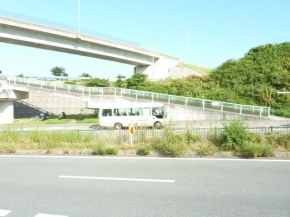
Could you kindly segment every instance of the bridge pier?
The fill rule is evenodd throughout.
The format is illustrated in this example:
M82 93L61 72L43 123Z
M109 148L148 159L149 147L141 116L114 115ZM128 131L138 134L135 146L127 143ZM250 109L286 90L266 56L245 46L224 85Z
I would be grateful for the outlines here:
M29 96L29 91L27 88L23 87L13 87L7 84L7 80L6 76L0 75L0 124L4 124L11 123L14 121L14 108L13 101L15 101L23 99L27 99Z
M134 71L134 75L136 73L143 73L148 75L148 79L151 80L158 80L167 78L169 75L170 69L175 67L178 65L179 61L174 59L166 58L162 57L164 58L157 59L155 63L148 66L139 66L135 67Z

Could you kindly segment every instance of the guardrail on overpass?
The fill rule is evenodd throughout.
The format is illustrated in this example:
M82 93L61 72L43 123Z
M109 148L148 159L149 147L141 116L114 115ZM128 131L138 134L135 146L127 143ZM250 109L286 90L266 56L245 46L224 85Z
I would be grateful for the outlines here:
M73 85L59 83L40 80L34 80L25 78L15 77L7 77L8 83L11 85L16 85L35 88L46 89L50 89L56 91L60 91L70 93L78 93L83 95L92 96L111 96L126 97L143 100L146 100L154 102L160 102L168 104L174 104L193 107L201 108L207 110L211 110L223 112L228 112L243 115L263 117L270 118L270 107L255 106L238 104L203 99L180 96L171 95L151 92L145 91L133 90L121 88L109 87L89 87Z

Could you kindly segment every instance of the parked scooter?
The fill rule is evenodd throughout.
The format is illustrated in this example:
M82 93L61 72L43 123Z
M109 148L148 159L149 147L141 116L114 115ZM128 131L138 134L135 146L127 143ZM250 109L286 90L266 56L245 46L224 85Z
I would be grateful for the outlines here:
M66 116L65 112L62 112L59 116L58 118L59 120L67 118L66 117Z
M49 119L50 115L47 111L45 114L40 114L42 122L43 121Z

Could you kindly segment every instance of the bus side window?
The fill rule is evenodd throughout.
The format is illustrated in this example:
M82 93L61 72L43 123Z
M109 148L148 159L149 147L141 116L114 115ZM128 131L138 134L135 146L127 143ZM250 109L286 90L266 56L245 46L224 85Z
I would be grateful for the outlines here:
M127 112L126 114L127 109L125 108L120 108L119 110L118 108L118 113L116 114L120 114L117 116L127 116Z
M112 110L110 109L103 109L102 114L102 116L112 116Z
M146 116L150 116L151 115L150 108L143 108L143 115Z

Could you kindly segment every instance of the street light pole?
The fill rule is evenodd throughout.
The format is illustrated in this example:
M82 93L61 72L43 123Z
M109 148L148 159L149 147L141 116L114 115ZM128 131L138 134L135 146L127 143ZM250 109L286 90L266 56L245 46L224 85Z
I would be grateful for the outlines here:
M153 81L155 77L154 73L155 75L155 68L154 53L154 39L152 39L152 79Z
M78 38L80 34L80 10L81 4L80 0L79 0L78 11Z
M180 31L179 33L185 32L186 34L186 63L188 63L188 32L186 31Z

